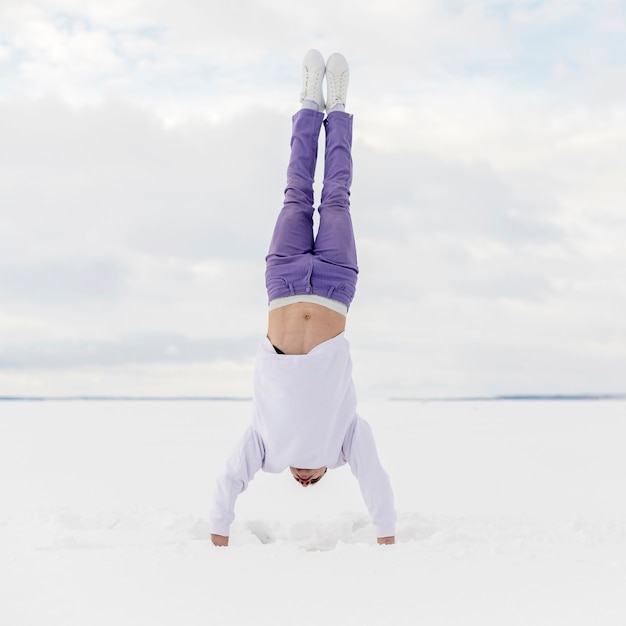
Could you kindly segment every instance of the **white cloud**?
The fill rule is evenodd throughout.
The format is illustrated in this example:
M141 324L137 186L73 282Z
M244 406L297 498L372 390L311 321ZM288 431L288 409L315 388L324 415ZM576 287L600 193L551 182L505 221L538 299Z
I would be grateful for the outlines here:
M349 101L355 116L353 211L360 248L361 278L349 325L359 379L370 392L413 395L540 391L621 391L626 358L623 290L626 255L623 212L625 156L624 59L617 42L626 22L614 3L549 2L364 3L357 13L348 2L318 2L304 19L301 6L276 0L245 4L62 1L9 2L0 7L0 54L5 80L0 95L1 172L0 191L0 353L21 364L0 368L0 391L29 388L67 393L146 392L152 375L169 393L216 393L220 387L247 396L250 368L239 354L220 369L211 358L203 364L186 362L186 346L261 336L265 332L262 260L282 194L289 139L289 116L298 102L300 55L310 45L345 51L353 67ZM138 333L164 339L138 358ZM42 353L61 355L67 347L69 354L43 369ZM98 347L89 362L80 359L90 345ZM176 363L159 364L155 350Z
M64 369L44 369L32 368L25 370L0 369L0 389L3 395L18 396L49 396L54 397L107 395L164 397L177 396L251 397L250 390L242 386L242 381L252 379L253 361L219 360L211 363L133 364L122 367L87 366Z

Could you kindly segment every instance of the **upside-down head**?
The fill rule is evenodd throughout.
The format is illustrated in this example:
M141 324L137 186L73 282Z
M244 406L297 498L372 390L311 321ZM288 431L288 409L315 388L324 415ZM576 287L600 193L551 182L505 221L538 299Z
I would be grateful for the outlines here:
M290 467L290 470L295 480L300 483L304 487L308 487L309 485L313 485L320 481L322 477L326 474L328 468L326 466L316 469L307 469Z

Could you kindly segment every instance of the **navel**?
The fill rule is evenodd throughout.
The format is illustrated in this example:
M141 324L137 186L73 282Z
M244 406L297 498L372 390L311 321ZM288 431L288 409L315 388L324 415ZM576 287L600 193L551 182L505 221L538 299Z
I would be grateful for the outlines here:
M311 314L309 313L305 313L304 315L304 319L307 320L309 320L311 318Z

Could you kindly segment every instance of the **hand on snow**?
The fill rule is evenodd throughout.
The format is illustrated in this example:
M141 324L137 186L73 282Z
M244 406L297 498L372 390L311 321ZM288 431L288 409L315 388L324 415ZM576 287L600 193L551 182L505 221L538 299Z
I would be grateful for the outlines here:
M213 543L215 546L224 547L228 546L229 537L215 534L211 534L211 539Z

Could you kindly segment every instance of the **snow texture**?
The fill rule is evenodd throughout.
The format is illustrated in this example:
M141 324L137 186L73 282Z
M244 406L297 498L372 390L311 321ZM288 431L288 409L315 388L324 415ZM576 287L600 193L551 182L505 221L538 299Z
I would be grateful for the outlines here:
M399 521L396 546L379 546L353 476L345 467L331 472L315 488L301 489L286 472L278 476L260 473L240 498L229 549L211 546L206 511L213 479L249 419L248 402L0 402L0 623L15 626L54 624L89 626L291 624L556 625L596 624L622 626L626 621L626 503L622 494L626 471L624 402L528 402L367 402L358 410L372 424L382 459L394 482Z

